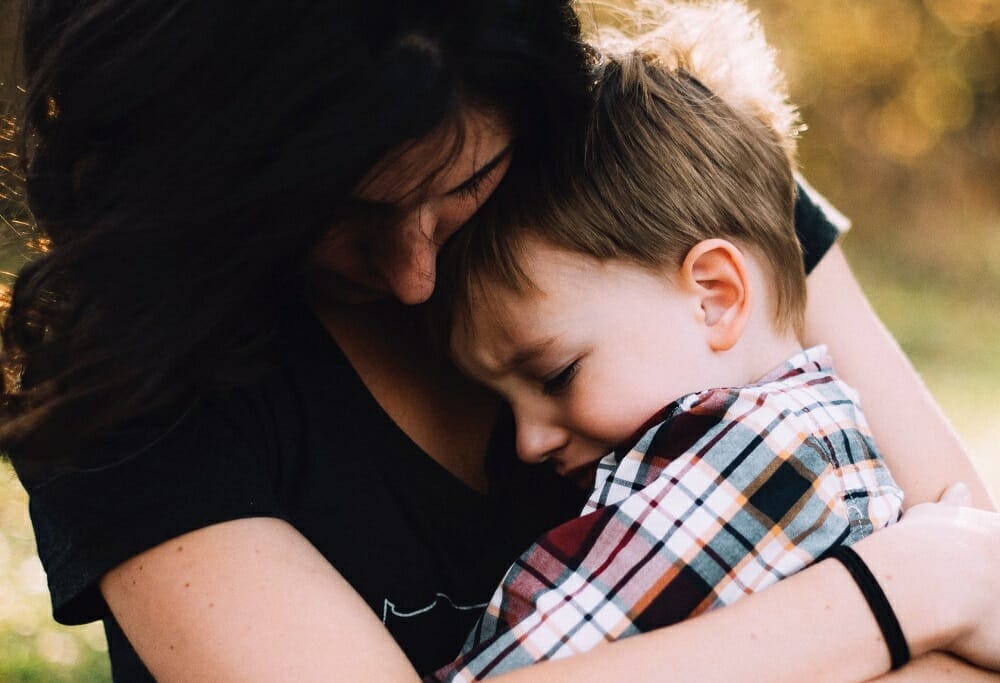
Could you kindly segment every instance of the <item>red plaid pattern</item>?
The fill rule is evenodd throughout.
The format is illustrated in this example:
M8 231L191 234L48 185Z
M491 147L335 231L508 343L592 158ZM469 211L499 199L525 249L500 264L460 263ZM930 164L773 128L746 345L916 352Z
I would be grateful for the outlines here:
M903 496L876 450L854 392L834 375L823 346L802 352L752 386L710 390L683 397L663 410L632 447L611 453L600 462L595 488L581 515L544 535L513 564L456 661L433 675L429 680L470 681L505 672L537 661L568 656L614 640L679 621L761 589L807 566L833 545L849 544L898 519Z

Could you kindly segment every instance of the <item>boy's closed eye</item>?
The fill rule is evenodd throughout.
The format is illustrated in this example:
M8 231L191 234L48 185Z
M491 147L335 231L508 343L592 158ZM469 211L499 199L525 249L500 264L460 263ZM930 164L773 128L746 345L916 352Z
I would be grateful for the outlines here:
M542 384L543 392L547 395L553 396L558 395L567 389L580 368L580 361L579 359L572 362L547 378L543 380Z

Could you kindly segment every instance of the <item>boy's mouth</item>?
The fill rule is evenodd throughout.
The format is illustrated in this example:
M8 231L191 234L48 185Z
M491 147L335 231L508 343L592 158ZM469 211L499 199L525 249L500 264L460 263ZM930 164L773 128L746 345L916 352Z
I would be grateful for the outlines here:
M584 490L588 490L593 488L596 476L597 462L593 462L567 470L557 467L557 473L568 479L579 488Z

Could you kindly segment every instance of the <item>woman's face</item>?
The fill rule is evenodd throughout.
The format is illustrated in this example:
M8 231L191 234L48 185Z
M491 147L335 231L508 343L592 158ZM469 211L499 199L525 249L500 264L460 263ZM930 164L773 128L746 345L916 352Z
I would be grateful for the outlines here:
M393 296L404 304L420 304L429 298L434 288L436 257L441 246L474 214L496 187L508 167L511 153L511 131L499 115L466 107L461 114L462 139L456 149L453 129L435 133L397 152L391 153L371 170L355 190L350 215L327 233L313 252L311 279L328 295L352 304ZM454 150L446 159L442 164L442 155Z

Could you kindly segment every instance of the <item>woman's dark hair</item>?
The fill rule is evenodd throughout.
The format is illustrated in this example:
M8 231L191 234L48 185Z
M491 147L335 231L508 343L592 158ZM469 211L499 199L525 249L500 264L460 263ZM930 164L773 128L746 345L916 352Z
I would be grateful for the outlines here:
M302 261L367 170L386 153L455 119L460 105L488 106L506 116L515 131L517 163L529 163L586 105L586 65L576 19L567 0L361 0L346 2L251 0L27 0L22 3L22 43L26 93L21 125L21 157L28 203L48 248L18 275L3 324L3 398L0 407L0 448L25 461L72 460L82 445L134 417L176 411L200 393L256 377L280 307L298 292Z

